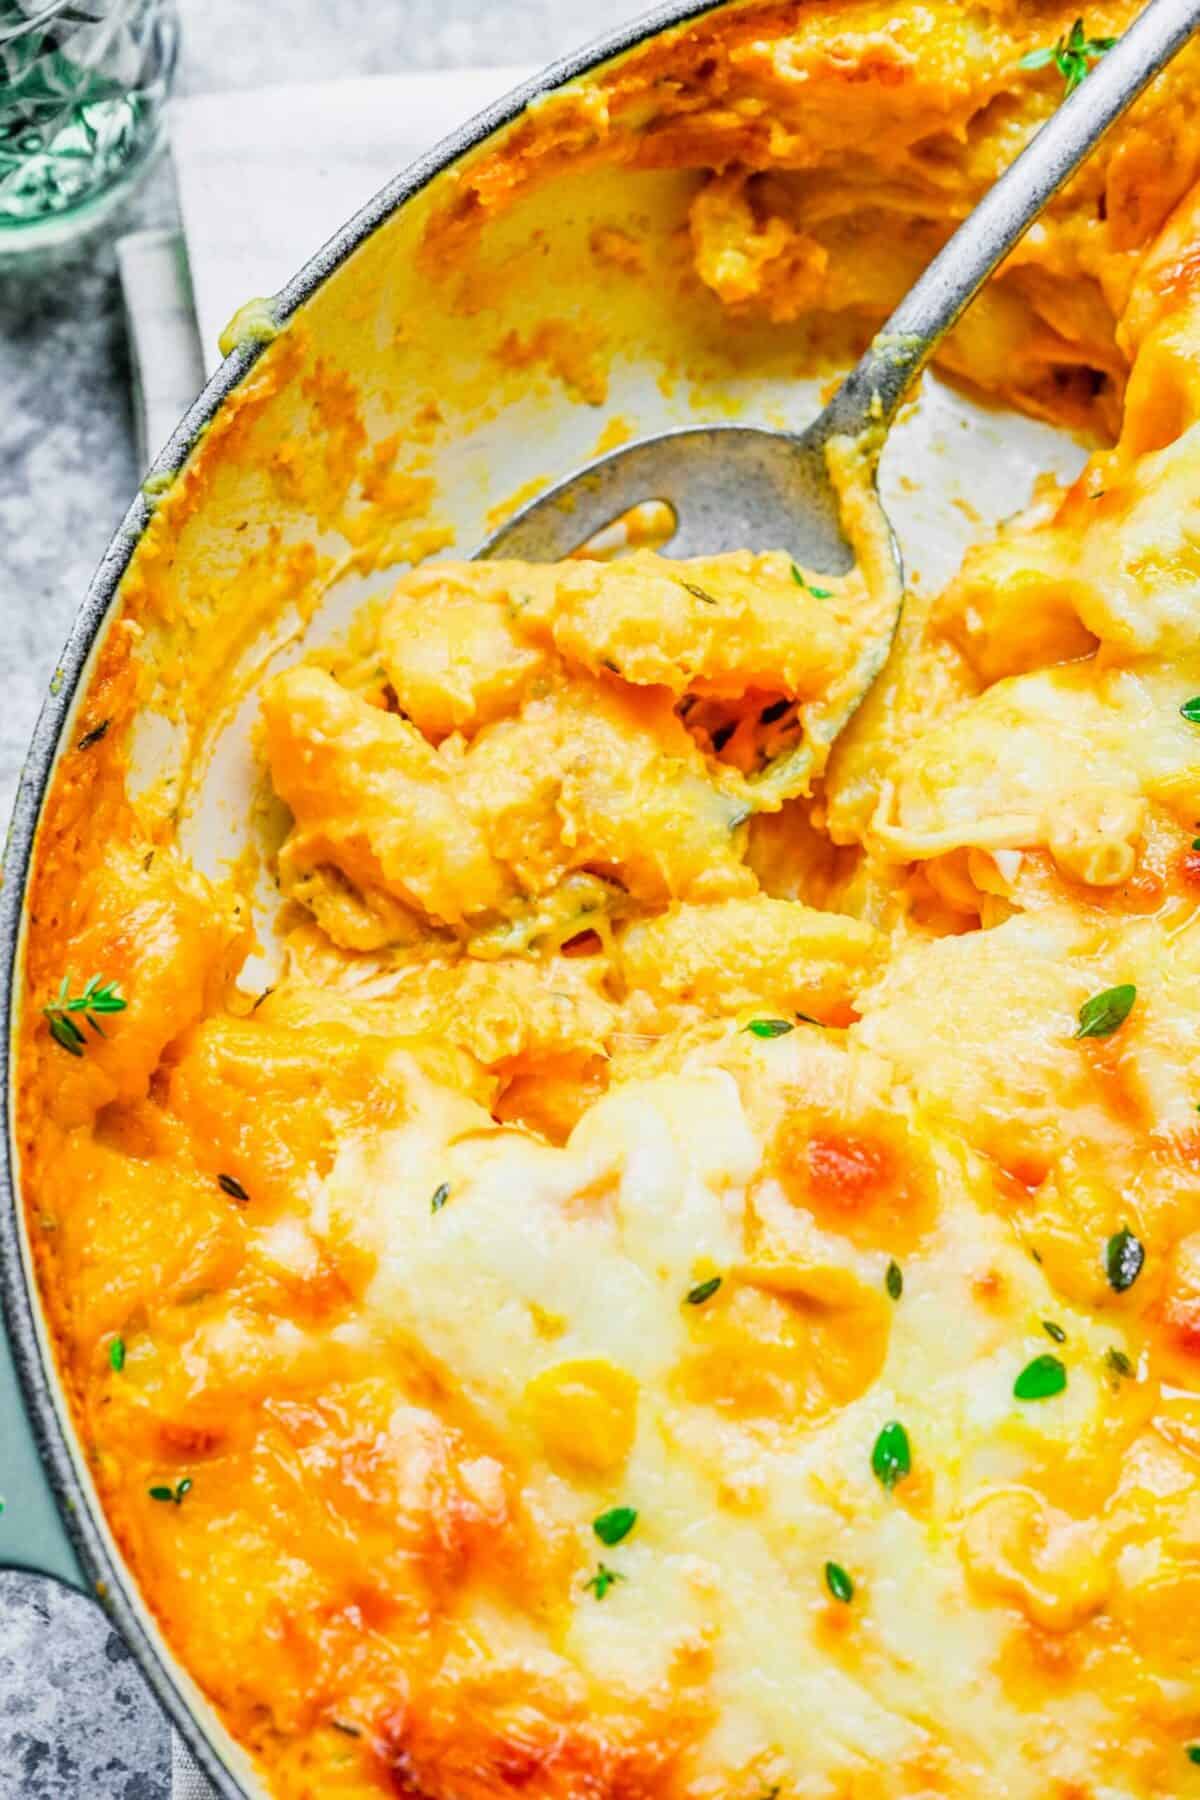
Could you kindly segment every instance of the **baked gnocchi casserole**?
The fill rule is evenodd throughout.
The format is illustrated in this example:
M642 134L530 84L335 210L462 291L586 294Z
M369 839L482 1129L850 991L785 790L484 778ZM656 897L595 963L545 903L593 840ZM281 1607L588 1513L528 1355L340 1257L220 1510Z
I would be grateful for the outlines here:
M1043 480L1026 512L978 539L942 592L912 588L887 668L833 744L873 597L860 576L829 579L776 551L678 562L667 547L537 567L395 554L351 622L317 647L275 654L246 685L259 849L215 875L186 854L179 817L132 768L142 635L166 591L174 538L215 466L255 457L354 547L352 507L417 512L419 480L369 440L334 369L309 374L310 435L263 450L240 437L255 400L164 500L129 579L44 813L30 903L18 1121L29 1223L83 1440L111 1525L170 1643L279 1797L330 1800L1148 1800L1200 1795L1200 365L1200 63L1189 53L1161 78L1004 267L944 348L941 372L999 403L1088 436L1088 461L1072 486ZM671 265L718 324L808 355L829 332L868 333L992 180L1130 19L1126 3L1074 11L1042 0L799 1L728 9L643 48L477 156L425 230L441 267L555 170L680 173L689 210ZM555 323L501 347L508 380L549 369L581 406L604 401L584 335ZM260 610L229 615L220 668L327 554L317 541L258 551ZM174 600L182 689L202 715L223 700L197 626L211 569ZM657 276L648 242L617 228L592 234L595 259L637 289ZM299 322L263 355L264 380L285 379ZM273 951L250 895L265 871Z

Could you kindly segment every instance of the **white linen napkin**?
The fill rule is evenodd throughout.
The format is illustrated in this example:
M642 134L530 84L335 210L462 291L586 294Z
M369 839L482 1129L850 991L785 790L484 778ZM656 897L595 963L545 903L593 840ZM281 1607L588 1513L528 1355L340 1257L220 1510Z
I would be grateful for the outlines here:
M220 358L217 339L237 308L250 298L272 295L387 180L468 118L526 78L531 69L508 67L402 74L180 99L171 107L171 137L183 230L131 233L118 245L118 264L128 322L139 452L143 466L155 456ZM172 1800L215 1800L210 1785L178 1737L172 1736Z

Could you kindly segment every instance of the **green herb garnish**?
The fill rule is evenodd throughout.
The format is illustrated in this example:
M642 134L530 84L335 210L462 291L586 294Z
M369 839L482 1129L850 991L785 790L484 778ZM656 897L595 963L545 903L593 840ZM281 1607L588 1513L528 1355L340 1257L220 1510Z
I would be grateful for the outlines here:
M852 1601L854 1593L854 1584L847 1571L835 1562L827 1561L824 1567L826 1585L834 1599L844 1604L848 1604Z
M124 1341L120 1336L116 1336L110 1342L108 1356L110 1366L113 1371L119 1373L124 1369L126 1358L126 1347Z
M166 1485L154 1485L148 1491L149 1497L159 1502L181 1505L184 1498L193 1486L192 1478L184 1477L173 1487Z
M887 1293L893 1301L897 1301L901 1298L903 1291L903 1272L895 1260L891 1260L888 1265L885 1276L885 1285Z
M1110 1286L1118 1293L1125 1292L1134 1284L1141 1272L1145 1262L1145 1250L1140 1240L1125 1226L1108 1240L1105 1248L1104 1261L1106 1274Z
M1083 1004L1078 1013L1078 1027L1073 1036L1078 1039L1107 1037L1116 1031L1127 1019L1136 1000L1136 987L1132 984L1122 984L1094 995Z
M593 1520L593 1532L608 1547L614 1546L628 1536L637 1521L638 1515L637 1510L626 1506L619 1506L602 1513Z
M1066 1343L1067 1335L1064 1329L1053 1321L1043 1319L1042 1324L1043 1328L1053 1341L1059 1344Z
M1108 1349L1105 1359L1106 1365L1116 1376L1126 1379L1132 1378L1134 1374L1133 1365L1129 1357L1125 1352L1114 1346Z
M1063 34L1054 46L1038 49L1021 58L1017 67L1026 70L1037 70L1054 64L1064 81L1066 94L1070 94L1083 82L1094 63L1100 60L1118 42L1115 37L1090 38L1086 36L1083 18L1076 19L1069 33Z
M70 974L63 976L57 998L42 1008L54 1040L71 1055L81 1058L86 1042L85 1034L76 1022L75 1015L82 1015L86 1023L101 1036L106 1035L96 1015L114 1014L125 1010L128 1002L120 995L117 981L102 982L100 975L93 976L80 995L70 996Z
M833 591L808 582L794 561L791 565L791 572L794 582L813 597L820 599L827 599L833 597Z
M443 1181L433 1192L430 1205L431 1212L436 1213L446 1204L450 1193L450 1183Z
M592 1591L598 1600L602 1600L614 1583L626 1580L625 1576L619 1572L611 1570L600 1561L596 1573L583 1584L586 1591Z
M1190 722L1200 724L1200 695L1187 700L1180 708L1181 715Z
M794 1030L794 1025L786 1020L775 1018L764 1018L750 1021L742 1030L760 1039L775 1039L788 1034Z
M686 1296L686 1303L693 1306L700 1306L713 1297L720 1288L724 1279L720 1276L715 1276L698 1284L690 1289Z
M217 1179L219 1187L229 1196L240 1203L247 1203L250 1197L248 1193L239 1181L233 1176L226 1173L219 1173Z
M1186 1754L1189 1761L1194 1764L1200 1765L1200 1743L1193 1743L1186 1748Z
M680 583L694 598L710 606L717 606L719 601L699 585L685 580Z
M1037 1401L1050 1398L1064 1391L1067 1384L1067 1371L1061 1360L1050 1353L1044 1353L1030 1361L1015 1379L1013 1391L1015 1398L1024 1401Z
M884 1425L877 1438L872 1453L872 1468L875 1475L884 1487L890 1491L911 1472L911 1449L907 1433L903 1425L896 1420Z

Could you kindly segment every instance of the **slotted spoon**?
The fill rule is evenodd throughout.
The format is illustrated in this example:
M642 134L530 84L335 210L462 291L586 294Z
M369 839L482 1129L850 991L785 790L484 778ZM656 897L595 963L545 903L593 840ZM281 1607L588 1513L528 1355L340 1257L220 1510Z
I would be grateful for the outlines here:
M668 544L671 556L703 556L739 548L785 550L807 570L843 576L855 565L829 468L828 447L833 439L851 443L867 476L868 505L877 515L871 540L888 546L895 603L877 644L866 646L857 666L863 679L830 731L831 738L845 725L886 659L904 588L899 553L875 489L875 474L887 432L904 397L938 345L994 270L1117 119L1200 26L1200 0L1151 0L1124 36L1080 82L939 253L875 338L826 408L804 430L795 433L731 424L681 428L645 438L593 462L527 504L486 540L475 555L548 561L564 558L634 506L649 501L666 502L677 526Z

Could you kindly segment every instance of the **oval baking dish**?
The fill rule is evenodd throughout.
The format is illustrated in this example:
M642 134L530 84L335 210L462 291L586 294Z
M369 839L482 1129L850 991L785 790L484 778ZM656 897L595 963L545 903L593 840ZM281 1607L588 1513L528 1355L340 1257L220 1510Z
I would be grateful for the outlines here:
M817 720L825 667L845 655L849 594L776 554L686 567L649 554L534 571L454 563L547 482L635 436L708 418L800 424L963 213L1137 9L1115 0L1079 25L1060 5L672 4L546 71L397 178L278 295L242 309L229 356L155 464L91 586L39 722L18 798L0 901L5 966L3 1292L12 1366L0 1365L6 1467L0 1558L96 1591L220 1795L651 1800L1090 1791L1106 1731L1114 1794L1182 1793L1200 1712L1191 1690L1200 1535L1185 1502L1194 1447L1195 1105L1186 1033L1193 904L1200 653L1191 643L1188 435L1200 388L1190 344L1194 50L1158 81L983 293L898 423L879 477L911 583L891 669L801 797L755 814L749 778ZM378 1024L407 954L425 982L421 1029ZM402 822L372 820L377 769L425 788ZM469 806L432 808L473 780L472 861L446 850ZM277 1201L303 1156L314 1235ZM639 762L639 830L620 809L621 751ZM454 1644L437 1669L400 1653L405 1631ZM322 1110L356 1121L350 1160L322 1136ZM369 1364L380 1317L406 1386ZM553 766L555 796L534 813L525 791Z

